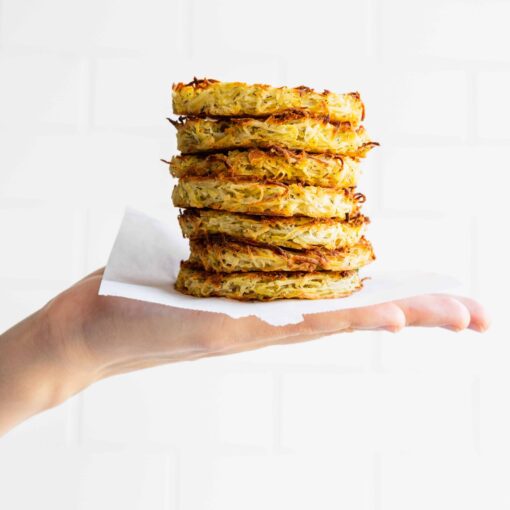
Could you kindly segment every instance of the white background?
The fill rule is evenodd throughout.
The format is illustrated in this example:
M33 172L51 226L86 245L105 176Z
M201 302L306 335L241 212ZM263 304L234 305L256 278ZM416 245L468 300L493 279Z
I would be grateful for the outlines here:
M373 222L369 236L375 244L380 269L421 269L449 273L463 280L465 293L478 297L492 312L494 327L485 335L428 330L342 335L313 343L158 368L101 382L73 400L22 425L0 441L0 509L107 510L216 510L273 508L375 510L510 509L510 385L507 317L508 259L510 100L510 1L474 0L244 1L224 0L0 0L0 329L6 329L87 272L104 265L126 203L175 222L169 199L172 184L160 159L175 152L175 132L168 122L171 83L199 77L311 86L339 91L360 90L367 106L367 129L382 146L367 157L362 187Z

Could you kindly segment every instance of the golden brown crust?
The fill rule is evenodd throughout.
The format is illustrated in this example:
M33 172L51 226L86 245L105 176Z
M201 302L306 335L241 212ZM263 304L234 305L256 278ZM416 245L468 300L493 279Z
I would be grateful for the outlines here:
M364 196L349 189L342 189L338 190L297 184L268 183L247 181L222 178L187 177L180 179L172 194L173 203L176 207L189 208L206 208L251 214L279 216L306 216L318 218L339 218L344 219L349 216L356 216L359 210L359 203L364 200Z
M283 217L257 216L204 209L187 209L179 217L179 222L184 236L192 239L214 235L222 235L231 237L239 240L295 249L308 249L319 247L332 250L351 246L357 243L365 232L370 219L362 215L343 221L333 218Z
M170 162L170 171L173 176L179 178L189 176L205 176L209 177L220 176L232 178L238 177L255 180L264 180L287 183L299 183L323 187L344 188L356 186L360 172L359 159L344 156L307 153L303 151L294 151L276 146L263 150L259 149L237 150L220 153L174 156Z
M178 115L193 115L230 117L234 116L265 117L271 115L279 114L292 110L309 112L319 116L325 116L336 122L349 122L355 127L364 119L364 106L358 92L338 94L325 90L320 93L306 86L293 87L274 87L262 84L248 84L240 82L222 82L211 79L205 79L199 80L195 78L192 82L186 84L182 83L174 84L172 88L173 104L174 113Z
M280 247L257 245L252 243L240 242L220 236L191 240L190 245L191 251L189 261L192 265L209 272L247 272L260 271L264 272L291 271L309 272L322 271L345 271L360 268L372 262L375 258L371 244L364 237L356 245L349 248L330 250L319 248L304 250L294 250Z
M177 128L178 149L185 154L204 152L215 152L238 148L269 148L277 145L293 150L301 150L313 153L339 154L354 157L364 157L371 148L379 144L370 140L363 126L352 128L349 123L331 123L328 118L312 116L303 112L290 112L282 115L274 115L265 119L249 118L207 119L191 117L170 122Z
M182 263L175 287L179 292L198 297L225 297L244 301L249 300L269 301L279 299L323 299L345 297L362 288L362 282L356 270L343 272L279 272L269 273L257 272L235 273L211 273L193 268L189 263Z

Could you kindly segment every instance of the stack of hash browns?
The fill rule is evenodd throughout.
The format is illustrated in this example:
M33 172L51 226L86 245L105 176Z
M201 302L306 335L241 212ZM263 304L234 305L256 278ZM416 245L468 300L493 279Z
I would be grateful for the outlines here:
M179 220L184 236L190 239L190 258L183 263L175 287L183 293L201 297L218 296L242 300L309 299L344 297L361 288L362 282L357 270L375 259L371 243L363 237L369 219L360 213L364 196L355 190L359 177L361 160L376 143L370 140L363 126L364 106L358 93L338 94L327 91L320 93L306 87L289 88L194 79L190 84L177 83L173 87L173 111L182 117L172 122L177 129L178 149L182 152L170 161L170 173L179 179L172 196L174 205L182 209Z

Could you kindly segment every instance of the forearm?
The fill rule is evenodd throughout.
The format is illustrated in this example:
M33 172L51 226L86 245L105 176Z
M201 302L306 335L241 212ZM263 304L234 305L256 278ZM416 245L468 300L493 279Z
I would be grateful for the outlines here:
M22 321L0 336L0 437L16 425L33 415L57 405L84 386L84 382L68 373L63 365L61 357L56 351L51 337L52 331L45 310L41 310Z

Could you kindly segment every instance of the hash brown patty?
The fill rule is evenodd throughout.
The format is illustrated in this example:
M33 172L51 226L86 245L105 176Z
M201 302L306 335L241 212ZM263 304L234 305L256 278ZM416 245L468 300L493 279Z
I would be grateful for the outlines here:
M365 232L370 221L368 217L360 215L345 221L334 218L284 217L256 216L205 209L188 209L179 214L179 222L184 237L192 239L219 234L240 240L295 249L310 249L316 247L321 247L331 250L352 246L357 243Z
M174 84L172 88L173 112L178 115L207 116L241 116L260 117L283 113L289 110L305 110L317 115L330 117L332 121L343 122L349 122L354 125L358 125L364 118L364 106L358 93L354 92L343 94L339 94L328 91L317 92L310 88L302 86L293 88L289 87L274 87L262 84L248 84L240 82L223 82L211 79L195 80L187 84L181 83Z
M203 268L205 271L225 273L259 271L265 272L288 271L312 272L319 271L346 271L363 267L373 261L375 257L371 244L364 238L353 247L336 250L327 250L320 248L305 250L295 250L278 247L254 245L231 240L220 236L191 240L189 261L192 265Z
M202 177L187 177L179 179L173 190L172 197L174 206L184 208L206 208L251 214L279 216L305 216L317 218L339 218L344 219L349 216L355 216L358 212L360 202L364 201L364 196L349 189L336 190L331 188L326 188L296 184L270 183Z
M236 273L212 273L197 269L184 262L181 266L176 283L175 288L182 293L198 297L223 297L241 300L252 300L267 301L279 299L321 299L345 297L362 288L362 281L356 270L343 272L278 272L270 273L258 272Z
M205 176L209 177L220 176L248 178L255 180L266 180L287 183L298 183L326 187L344 188L356 186L360 172L359 159L349 157L307 153L303 151L293 151L277 147L272 147L266 150L257 149L239 150L234 150L223 153L178 155L173 157L169 163L171 175L178 178L189 176Z
M354 128L348 123L333 123L323 117L315 117L302 112L294 112L265 118L233 118L219 119L192 117L171 121L177 130L177 147L183 153L214 152L238 148L267 148L277 145L290 149L307 151L313 153L325 153L338 154L355 157L364 157L371 148L378 144L370 140L363 126Z

